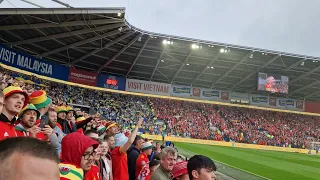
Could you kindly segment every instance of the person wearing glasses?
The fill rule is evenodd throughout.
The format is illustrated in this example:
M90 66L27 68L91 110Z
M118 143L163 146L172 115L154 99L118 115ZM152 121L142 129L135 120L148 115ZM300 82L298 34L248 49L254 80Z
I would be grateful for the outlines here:
M98 179L99 173L99 169L93 165L93 159L95 151L93 150L100 146L98 142L78 132L74 132L67 135L62 139L62 146L61 157L62 163L59 164L60 172L60 180L90 180L95 178Z

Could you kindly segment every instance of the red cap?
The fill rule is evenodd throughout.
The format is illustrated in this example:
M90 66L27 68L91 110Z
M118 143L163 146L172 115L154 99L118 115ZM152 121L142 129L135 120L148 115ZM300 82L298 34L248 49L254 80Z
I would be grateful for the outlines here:
M184 161L180 162L174 165L174 166L172 170L173 178L175 178L181 176L185 174L188 174L187 167L187 161Z

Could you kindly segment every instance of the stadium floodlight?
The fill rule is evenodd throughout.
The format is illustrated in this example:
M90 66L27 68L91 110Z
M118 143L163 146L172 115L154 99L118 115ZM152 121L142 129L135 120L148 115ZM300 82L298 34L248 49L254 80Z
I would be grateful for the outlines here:
M164 60L161 60L161 62L164 62Z
M186 65L189 66L191 64L187 63Z
M225 53L227 51L223 48L221 48L220 51L220 53Z
M200 49L202 47L197 44L192 44L191 47L193 49Z
M166 45L172 45L174 43L172 42L174 41L166 40L167 39L163 40L163 44Z
M253 58L253 54L251 54L250 56L251 60Z
M117 13L117 14L119 18L122 14L121 13Z
M211 65L211 69L214 69L213 65L212 67Z

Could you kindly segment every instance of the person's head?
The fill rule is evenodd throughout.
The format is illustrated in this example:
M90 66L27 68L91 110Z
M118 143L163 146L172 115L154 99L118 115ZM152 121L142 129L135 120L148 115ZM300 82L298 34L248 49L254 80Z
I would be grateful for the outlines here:
M49 123L48 123L51 128L55 128L57 125L57 112L55 110L51 109L48 110L48 115Z
M1 171L0 175L0 179L13 179L36 180L56 180L60 177L58 165L59 161L55 148L43 141L39 140L35 138L23 137L18 137L16 138L8 138L4 140L0 141L0 167Z
M275 82L276 82L274 77L273 76L269 76L266 80L267 84L272 85L270 86L275 86Z
M215 180L216 178L214 171L216 171L216 167L213 161L209 158L205 156L200 155L196 155L192 157L191 157L188 162L187 167L190 180Z
M98 148L94 149L94 153L93 160L95 161L99 161L99 160L101 157L101 149L99 144ZM100 142L99 143L100 145Z
M108 134L104 136L104 140L107 141L109 149L113 149L115 146L115 139L113 135Z
M74 111L72 107L71 106L67 106L66 109L67 110L66 119L69 121L73 119L74 115Z
M137 149L141 150L141 145L145 142L143 137L139 135L137 135L133 143L133 144Z
M29 96L19 87L11 86L9 86L3 90L4 96L5 97L4 102L4 107L2 111L3 113L7 115L14 116L18 114L21 110L23 108L28 104L29 100Z
M90 137L91 139L98 140L99 138L97 131L93 129L89 129L91 130L86 130L84 133L84 135Z
M167 171L171 171L173 168L173 167L176 163L177 156L177 152L176 149L175 149L171 147L167 147L161 150L163 151L160 154L160 159L162 168Z
M101 156L106 156L108 152L109 149L108 142L104 140L101 140L99 143L99 147L101 152Z
M160 142L156 142L156 149L160 149L161 147L161 146Z
M107 134L109 134L114 135L119 133L119 125L116 123L112 121L108 121L105 126L106 126L106 130Z
M128 140L128 136L127 138L123 133L119 133L114 136L115 141L115 145L113 146L117 147L120 147L124 145Z
M58 118L59 119L65 120L66 118L67 111L65 106L59 106L55 108L57 109L56 110Z
M40 111L41 115L43 115L48 112L49 108L51 105L52 101L51 99L47 97L46 92L42 90L36 90L38 91L34 91L30 96L30 103L32 104Z
M21 125L25 128L28 129L32 128L35 124L37 120L40 116L40 112L37 109L33 104L28 104L26 107L21 110L18 116L18 120L19 118L20 120Z
M160 165L160 160L156 159L153 159L149 164L150 171L152 172L156 171L156 170Z
M4 101L4 95L2 91L0 89L0 115L3 109Z
M76 132L66 135L62 140L61 147L61 156L62 162L66 162L74 164L80 167L85 171L86 171L90 170L91 166L92 166L94 153L94 149L98 147L99 143L96 141L80 133Z
M189 177L187 169L187 163L189 162L185 161L181 161L183 162L178 162L178 163L174 165L172 172L174 180L189 180Z
M153 146L151 142L145 142L144 143L143 142L141 146L141 150L145 155L149 155L148 156L152 154L152 150Z

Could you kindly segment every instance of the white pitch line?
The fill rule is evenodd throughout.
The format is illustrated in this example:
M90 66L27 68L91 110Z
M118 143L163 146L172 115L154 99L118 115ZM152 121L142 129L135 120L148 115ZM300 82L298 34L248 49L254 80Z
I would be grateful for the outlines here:
M215 161L221 164L224 164L225 165L233 168L247 173L267 180L273 180L271 179L260 175L244 170L245 169L241 169L237 167L235 167L231 165L227 164L223 162L221 162L217 160L213 159ZM184 151L189 152L187 153L196 154L192 152L184 149L180 148L181 149Z

